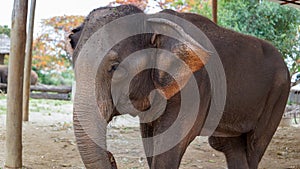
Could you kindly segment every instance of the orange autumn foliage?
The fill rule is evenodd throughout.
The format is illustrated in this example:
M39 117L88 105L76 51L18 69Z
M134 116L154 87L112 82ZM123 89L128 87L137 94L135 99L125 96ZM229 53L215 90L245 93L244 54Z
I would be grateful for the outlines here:
M143 10L145 10L148 4L148 0L117 0L115 1L110 3L111 6L119 4L121 5L132 4L138 7Z
M47 19L41 21L42 27L41 31L33 43L33 60L32 62L34 67L38 70L51 71L51 70L62 71L66 69L71 66L70 61L70 57L67 51L67 37L70 31L74 28L78 26L83 22L84 18L83 16L68 16L58 16Z
M155 2L156 3L151 3L152 5L155 4L162 9L171 8L177 11L182 12L189 12L192 8L194 6L198 3L199 3L199 0L180 0L182 1L176 0L116 0L113 2L109 4L112 6L119 4L119 5L132 4L138 7L143 10L144 10L148 7L152 7L153 6L149 6L149 1ZM212 1L210 0L201 0L204 1Z

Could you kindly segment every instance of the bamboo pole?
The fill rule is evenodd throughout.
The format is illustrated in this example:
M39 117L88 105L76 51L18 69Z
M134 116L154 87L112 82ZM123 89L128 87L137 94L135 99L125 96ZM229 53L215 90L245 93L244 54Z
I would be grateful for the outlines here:
M6 131L6 158L5 167L10 168L22 168L22 89L24 65L25 46L26 38L26 26L27 16L28 0L15 0L14 3L12 15L11 45L9 61L8 89L7 108Z
M212 0L212 6L213 10L212 11L213 16L213 20L217 25L217 11L218 5L217 4L217 0Z
M36 4L36 0L31 0L31 4L29 18L29 24L27 37L26 44L25 64L24 73L23 92L23 107L22 105L23 111L23 121L28 121L29 119L29 104L30 92L30 88L32 61L32 48L33 38L34 22L35 10Z

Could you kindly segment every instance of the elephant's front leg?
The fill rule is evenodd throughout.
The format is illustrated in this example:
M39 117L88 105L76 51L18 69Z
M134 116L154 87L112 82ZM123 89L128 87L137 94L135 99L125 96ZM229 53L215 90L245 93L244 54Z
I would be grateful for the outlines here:
M177 115L174 116L170 114L166 113L159 118L151 123L141 124L141 131L143 139L143 143L149 167L152 169L178 169L180 165L181 160L187 147L192 140L198 135L193 129L184 134L185 127L184 124L180 124L177 128L176 134L169 130L174 130L175 120L176 122Z
M181 160L187 147L191 141L196 137L194 136L188 135L188 136L182 139L179 143L175 145L170 145L175 143L164 143L163 140L155 140L155 139L156 138L152 136L154 135L158 136L158 133L155 134L154 127L150 124L141 124L141 130L143 139L143 143L147 159L148 164L151 169L178 169L180 165ZM170 149L168 148L173 147ZM154 126L157 127L159 126ZM167 144L169 145L164 145Z
M161 154L157 155L156 154L153 158L152 156L152 162L150 166L151 169L159 169L157 168L164 169L178 169L180 165L181 161L182 158L185 152L188 145L188 143L187 142L184 142L180 143L171 149Z
M153 135L153 128L152 123L140 123L140 127L141 133L142 138L151 138ZM153 149L153 142L148 140L143 139L143 144L144 148L147 158L148 165L151 166L152 162L152 157L151 155L147 155L147 152L151 152Z

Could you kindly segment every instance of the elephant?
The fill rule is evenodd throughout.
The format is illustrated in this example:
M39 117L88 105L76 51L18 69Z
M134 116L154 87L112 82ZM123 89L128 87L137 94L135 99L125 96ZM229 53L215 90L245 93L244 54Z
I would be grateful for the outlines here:
M175 169L179 168L181 160L189 144L205 130L204 125L213 102L214 89L210 86L214 83L209 80L209 72L206 67L212 60L212 52L191 39L184 26L156 15L148 15L133 5L122 5L115 7L104 7L95 9L87 16L82 25L74 30L69 37L73 50L73 61L75 65L76 81L76 90L73 115L74 130L80 155L86 168L97 168L110 169L117 168L113 155L94 140L100 141L105 146L105 133L107 124L101 125L101 133L92 126L99 114L108 123L116 116L121 115L120 110L132 115L138 115L140 119L140 127L142 138L155 137L166 131L177 120L181 103L181 95L187 87L191 78L195 77L198 92L201 96L201 102L197 104L197 114L191 118L189 112L185 112L187 120L183 120L175 135L181 135L191 119L195 121L184 137L175 145L165 152L147 155L148 151L158 150L160 145L167 145L163 139L152 142L148 140L143 140L144 147L147 157L148 166L152 169ZM217 126L209 137L209 145L216 150L224 153L228 169L256 169L281 120L288 97L290 86L290 77L288 69L279 51L268 42L251 36L245 35L220 27L207 18L200 15L189 13L181 13L166 9L157 14L166 14L178 17L191 23L201 30L211 42L218 54L223 67L226 79L225 84L216 85L226 85L226 94L224 108ZM85 70L91 65L82 65L78 59L84 55L78 57L93 34L106 25L120 18L133 15L144 15L146 19L142 23L139 19L138 24L154 30L149 33L138 34L122 40L116 45L109 49L95 73L94 83L85 83L84 91L94 90L93 85L95 86L97 109L91 108L88 97L79 94L78 84L83 83L78 76L91 76ZM118 96L114 96L113 85L122 86L132 67L143 68L149 62L154 62L159 67L164 66L177 72L172 76L163 70L155 68L144 69L132 78L127 92L118 92ZM191 74L180 66L173 66L174 60L167 58L161 50L165 50L174 55L185 63L190 68ZM129 64L122 65L130 54L145 49L156 49L158 52L148 53L144 56L137 57L133 60L129 60ZM158 116L156 113L155 106L162 97L165 102L165 109ZM158 33L163 30L176 32L181 39L174 38ZM83 121L91 124L88 128L93 131L91 136L83 126ZM125 112L130 111L129 106L133 106L140 112ZM152 121L143 121L146 115ZM141 116L140 113L145 111L149 114ZM126 31L126 27L119 27L118 29ZM107 41L110 39L99 39L99 41Z
M31 70L30 81L30 85L37 85L38 83L38 74L33 70Z
M2 83L7 84L8 82L8 66L6 65L0 65L0 83ZM31 71L31 79L30 84L32 85L36 85L38 81L38 76L36 72L32 70Z
M4 65L0 65L0 83L4 83L7 84L8 74L8 67Z

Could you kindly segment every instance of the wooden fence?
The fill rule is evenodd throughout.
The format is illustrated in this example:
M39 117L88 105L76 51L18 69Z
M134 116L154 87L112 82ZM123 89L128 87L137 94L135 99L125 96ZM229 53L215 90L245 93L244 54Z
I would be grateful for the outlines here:
M36 99L47 99L64 100L71 100L72 87L70 86L59 86L41 85L31 85L30 88L30 97ZM5 91L6 91L7 87L7 84L0 83L0 90Z

